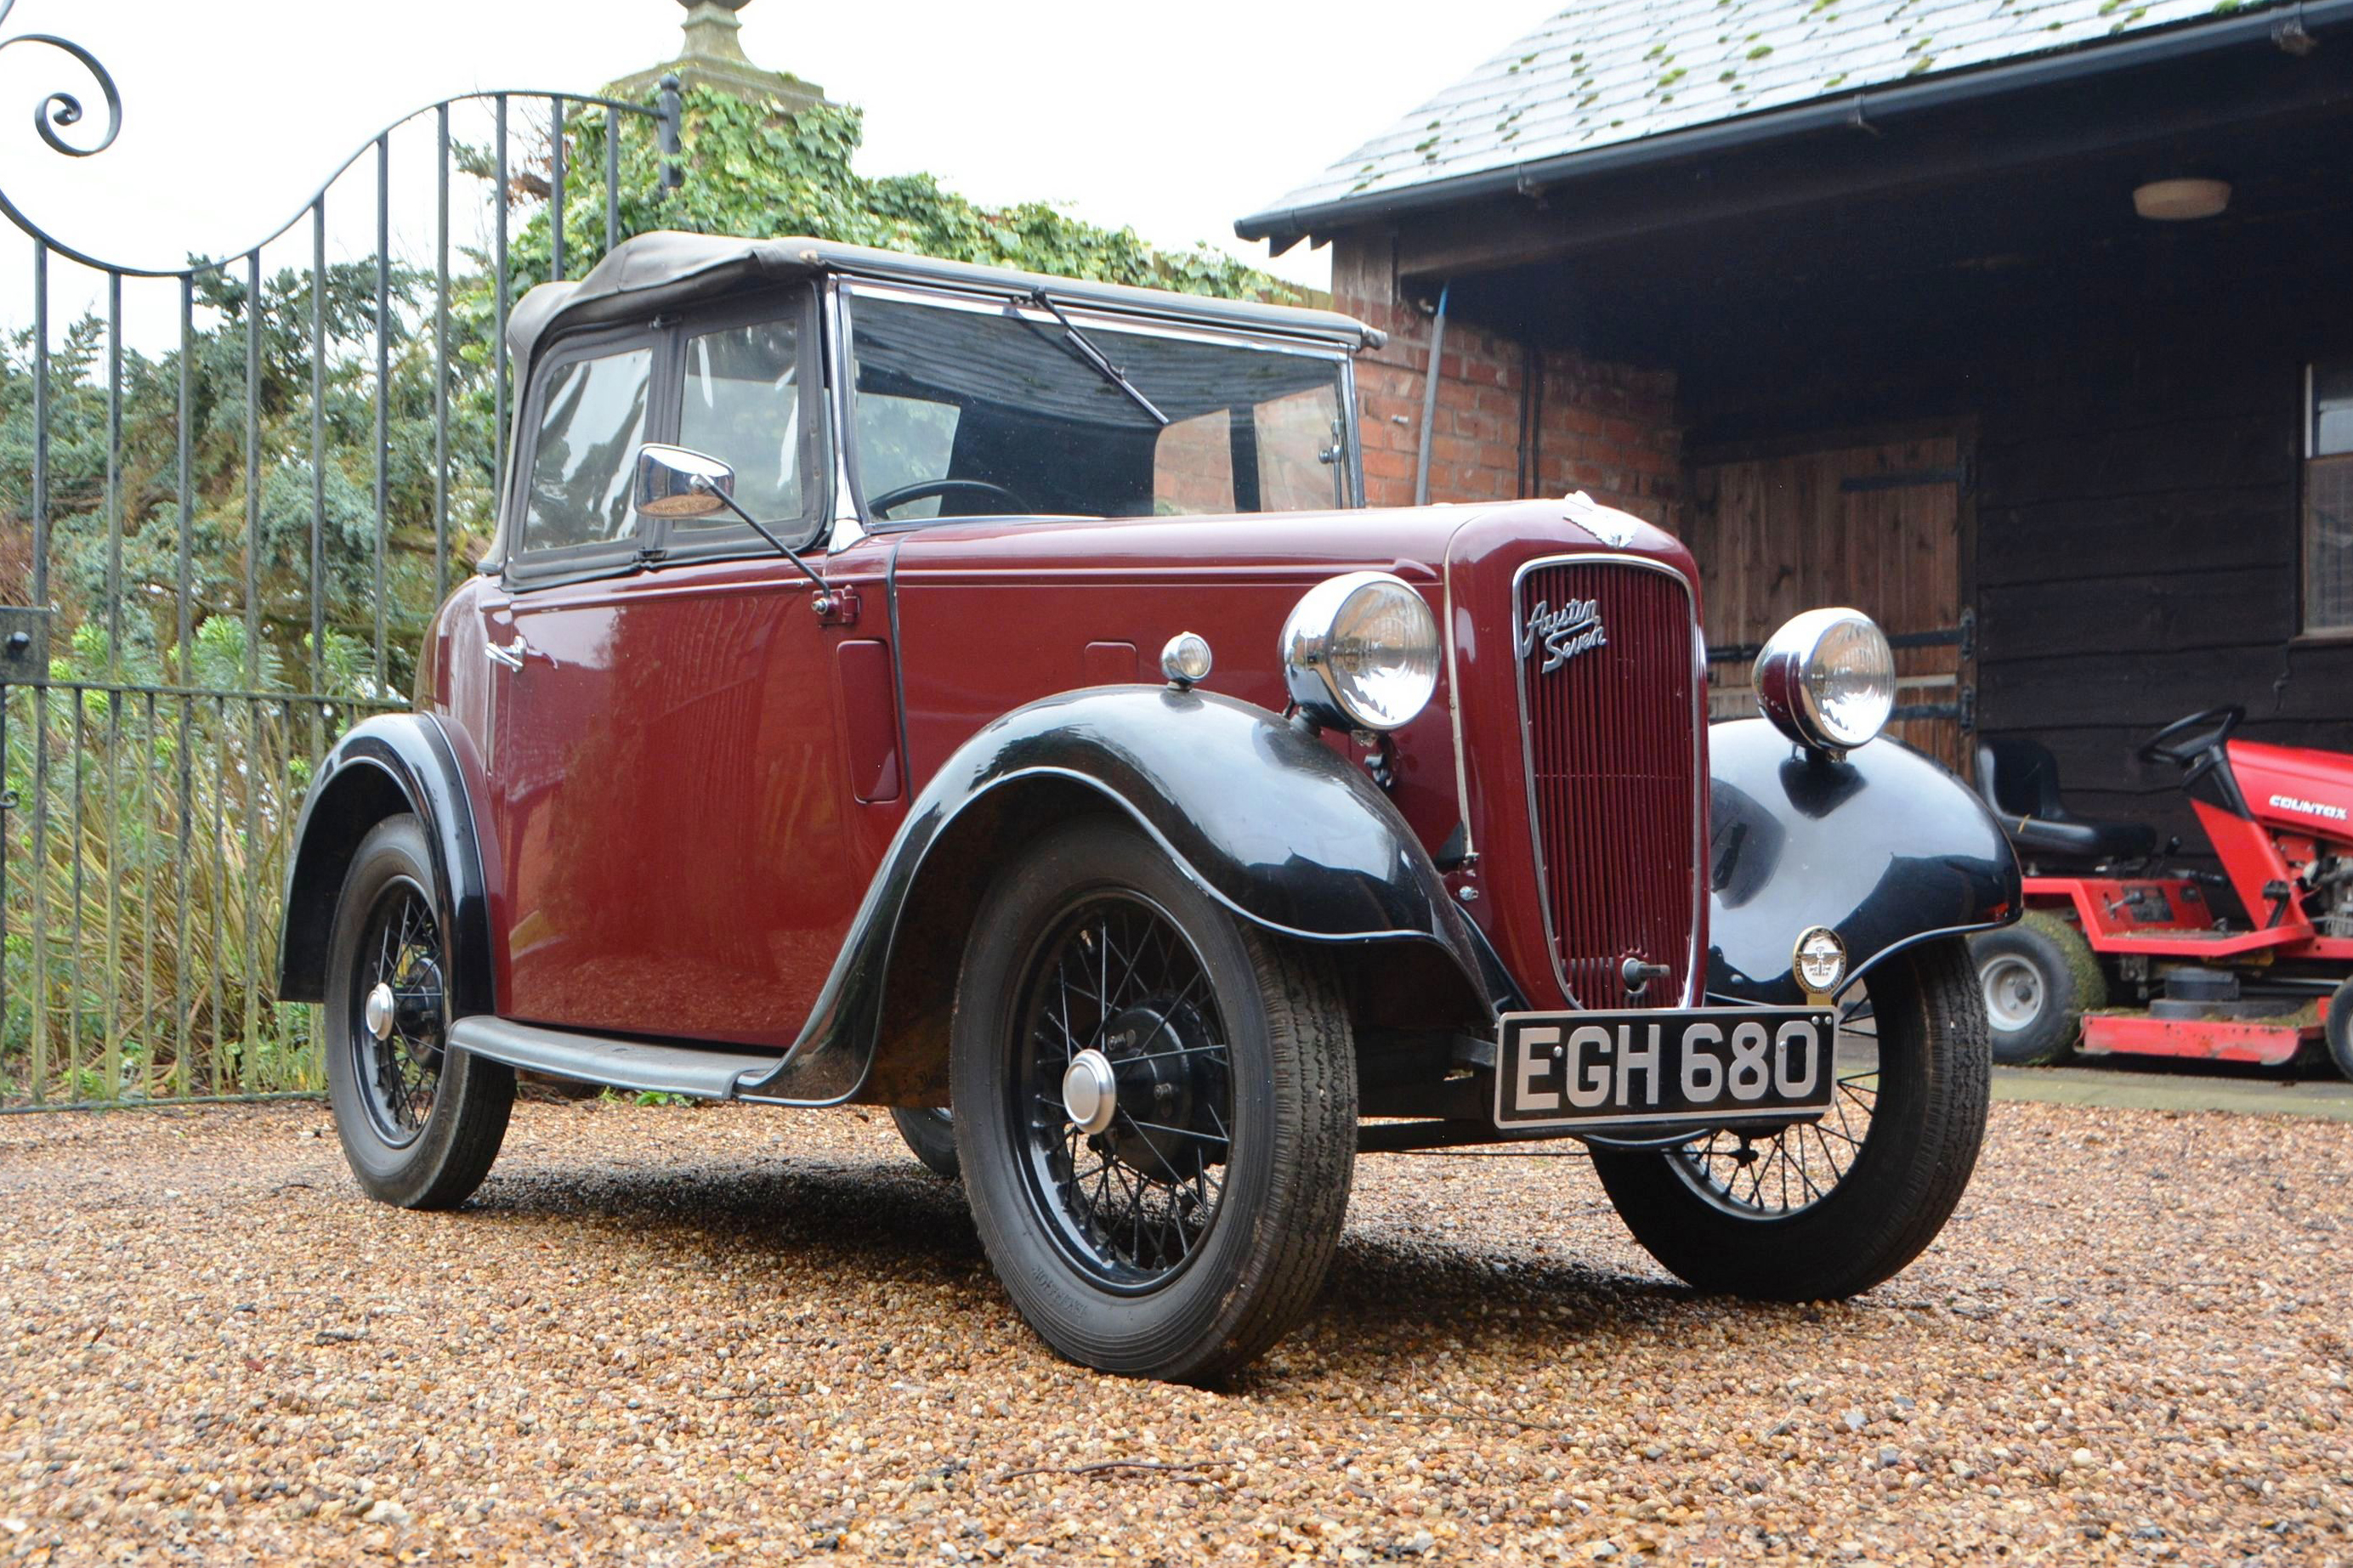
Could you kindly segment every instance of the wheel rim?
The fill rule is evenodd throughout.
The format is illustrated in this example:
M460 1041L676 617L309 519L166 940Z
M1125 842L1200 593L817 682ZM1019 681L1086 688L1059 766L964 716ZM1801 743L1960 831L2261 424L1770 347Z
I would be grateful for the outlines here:
M1220 1211L1233 1123L1233 1079L1229 1038L1206 966L1193 943L1166 910L1138 893L1123 892L1085 896L1053 921L1024 970L1008 1127L1031 1205L1065 1256L1091 1281L1109 1290L1141 1295L1167 1286L1199 1255ZM1108 1117L1089 1100L1073 1108L1071 1097L1110 1084ZM1103 1131L1088 1132L1082 1121L1099 1121Z
M1841 1003L1832 1059L1835 1090L1831 1110L1818 1120L1767 1131L1713 1131L1669 1152L1670 1164L1706 1202L1742 1219L1771 1222L1794 1217L1828 1198L1852 1172L1870 1137L1880 1090L1878 1024L1867 994Z
M420 1136L432 1113L444 1059L443 957L436 921L425 891L402 877L387 884L377 896L363 928L347 1027L355 1084L376 1135L392 1147L406 1146Z
M2045 1006L2045 990L2041 972L2025 959L2007 953L1993 956L1981 964L1979 974L1984 1002L1992 1028L2001 1033L2017 1033L2028 1027L2038 1018Z

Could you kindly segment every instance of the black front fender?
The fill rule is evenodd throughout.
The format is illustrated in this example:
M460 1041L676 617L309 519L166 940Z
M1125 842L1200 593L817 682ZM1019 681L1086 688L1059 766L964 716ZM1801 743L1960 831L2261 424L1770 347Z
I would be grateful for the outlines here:
M776 1073L744 1089L749 1097L814 1104L856 1094L871 1064L897 943L910 919L910 897L935 850L966 822L991 822L989 807L1020 791L1123 812L1194 882L1238 917L1286 938L1324 943L1407 942L1438 950L1482 998L1481 965L1466 928L1420 842L1372 779L1305 731L1265 710L1216 694L1144 687L1095 688L1045 700L997 719L953 753L913 802L871 885L807 1026ZM936 972L952 954L913 954Z
M2006 924L2021 909L2020 872L2009 842L1980 800L1942 766L1891 740L1875 741L1836 761L1799 749L1767 721L1758 719L1715 725L1709 731L1712 778L1710 994L1762 1004L1802 1004L1805 993L1792 973L1794 942L1807 926L1829 925L1846 943L1851 975L1916 941Z
M369 829L387 816L407 812L417 816L434 851L437 911L456 959L447 983L452 1016L494 1012L488 895L471 804L456 755L438 721L427 713L379 714L352 728L321 762L298 820L287 885L280 957L279 994L283 1001L320 1002L325 998L327 957L335 905L353 853Z

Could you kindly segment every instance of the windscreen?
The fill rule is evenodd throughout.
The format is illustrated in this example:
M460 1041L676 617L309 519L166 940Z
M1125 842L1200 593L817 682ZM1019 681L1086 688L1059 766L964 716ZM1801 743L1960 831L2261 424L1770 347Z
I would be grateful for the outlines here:
M870 513L881 522L950 516L1177 516L1326 509L1346 504L1341 366L1339 355L1104 326L1093 318L1065 321L1040 304L930 302L857 293L849 299L857 475Z

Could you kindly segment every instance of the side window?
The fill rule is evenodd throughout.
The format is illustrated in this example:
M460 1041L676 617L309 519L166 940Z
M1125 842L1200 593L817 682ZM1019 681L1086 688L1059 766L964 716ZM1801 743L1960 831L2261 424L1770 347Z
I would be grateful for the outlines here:
M525 553L620 542L636 532L633 501L634 460L637 448L644 440L652 352L642 348L575 360L554 368L544 384L530 473L521 548Z
M2305 595L2303 628L2306 632L2353 632L2353 361L2312 365L2306 421L2303 525Z
M1154 511L1159 515L1195 515L1244 511L1289 511L1329 509L1342 504L1334 449L1338 445L1338 391L1328 383L1231 409L1221 408L1170 424L1158 433L1154 453Z
M1260 455L1261 505L1267 511L1325 510L1343 504L1339 398L1337 386L1329 384L1304 389L1260 403L1253 411Z
M678 444L725 461L736 471L735 500L764 522L797 520L804 511L798 321L786 320L733 326L693 334L687 339ZM702 521L702 527L742 527L730 512Z

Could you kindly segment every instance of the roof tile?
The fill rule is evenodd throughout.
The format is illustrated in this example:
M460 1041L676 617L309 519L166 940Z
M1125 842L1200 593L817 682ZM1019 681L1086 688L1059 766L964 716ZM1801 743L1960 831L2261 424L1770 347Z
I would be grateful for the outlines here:
M1840 94L2097 42L2118 34L2256 7L2235 0L1593 0L1560 14L1266 210L1266 216L1379 195L1641 139Z

